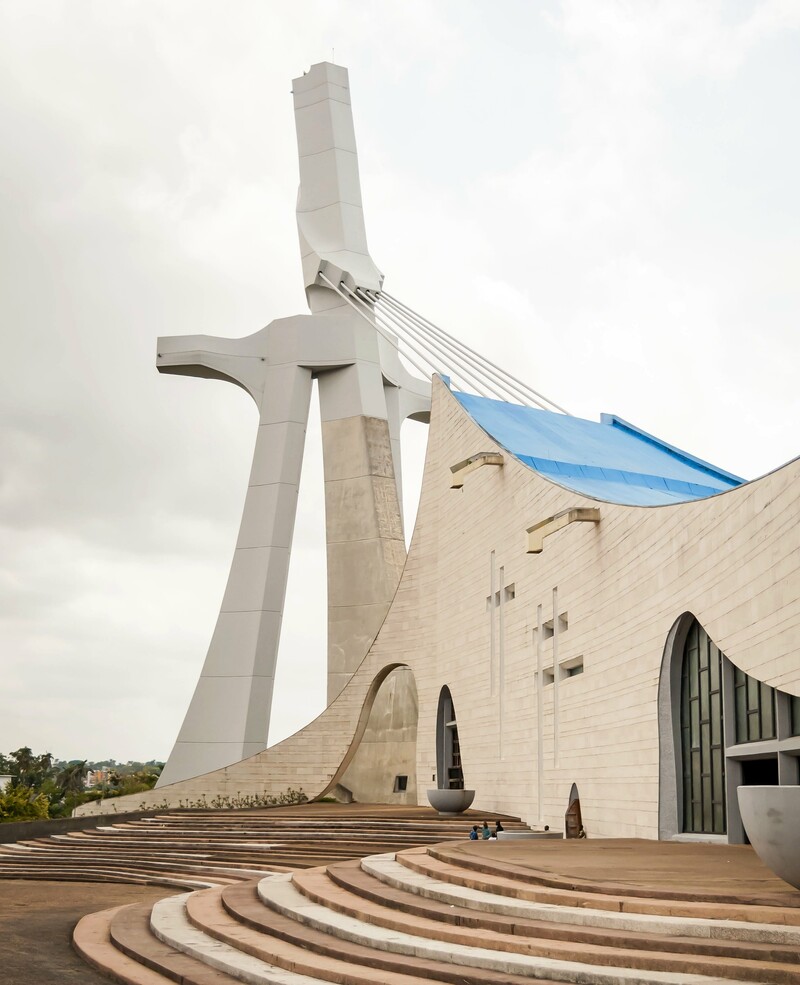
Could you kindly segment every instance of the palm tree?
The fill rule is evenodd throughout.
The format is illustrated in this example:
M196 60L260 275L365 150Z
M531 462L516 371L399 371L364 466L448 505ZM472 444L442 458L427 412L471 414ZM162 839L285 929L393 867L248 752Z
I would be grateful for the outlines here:
M34 755L29 747L23 747L11 753L9 758L14 762L16 781L19 785L31 788L37 788L46 779L52 768L52 756L49 752L41 755Z
M87 771L87 761L76 761L68 764L59 770L55 778L56 783L63 795L83 793Z

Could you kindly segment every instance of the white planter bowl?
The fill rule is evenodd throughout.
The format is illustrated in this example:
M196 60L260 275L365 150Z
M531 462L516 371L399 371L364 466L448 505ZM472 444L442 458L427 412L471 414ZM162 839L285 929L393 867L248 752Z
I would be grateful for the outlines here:
M426 792L430 804L439 813L445 815L457 815L467 810L473 802L475 795L475 790L451 789L433 789Z
M800 792L800 786L740 786L737 791L742 821L753 848L765 865L783 880L796 888L800 889Z

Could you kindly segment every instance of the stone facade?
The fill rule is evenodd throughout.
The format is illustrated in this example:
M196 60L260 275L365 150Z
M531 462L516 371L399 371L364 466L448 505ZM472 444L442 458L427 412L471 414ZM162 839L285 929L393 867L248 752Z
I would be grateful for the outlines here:
M476 425L441 381L436 381L419 516L397 594L372 647L349 683L321 716L290 738L231 767L113 802L118 810L138 809L142 803L180 804L204 795L272 792L300 786L311 796L341 785L368 742L370 712L383 682L396 667L409 667L415 683L418 717L413 785L419 804L436 781L436 723L440 689L448 685L456 708L465 785L476 790L475 806L561 827L572 784L578 785L584 824L590 837L659 837L659 758L658 688L668 635L681 614L693 613L727 657L748 674L792 694L800 694L800 461L795 461L758 480L710 498L660 507L630 507L601 502L572 492L544 478L507 453ZM358 770L373 799L392 803L397 764L407 762L410 722L397 732L397 759L385 752L372 758L368 785L363 761ZM526 554L526 528L567 509L600 508L600 523L574 523L546 538L541 554ZM450 489L451 466L483 451L503 455L503 466L476 469L459 489ZM107 812L111 803L81 807L81 813Z

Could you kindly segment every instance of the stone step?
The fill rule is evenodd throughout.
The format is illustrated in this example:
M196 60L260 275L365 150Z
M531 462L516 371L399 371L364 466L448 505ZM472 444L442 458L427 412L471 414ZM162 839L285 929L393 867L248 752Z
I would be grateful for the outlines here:
M160 941L216 970L253 985L315 985L327 979L311 976L281 967L252 953L250 949L246 950L221 941L199 929L190 922L186 910L188 894L163 900L153 905L150 920L151 931ZM418 981L412 985L422 985Z
M432 841L469 841L468 830L463 828L442 831L432 827L421 827L413 829L365 831L357 827L333 829L327 825L313 830L291 827L269 826L262 830L236 829L219 825L215 829L198 831L168 826L149 827L89 829L58 834L53 837L80 841L92 838L111 839L150 840L154 838L165 841L190 841L196 844L230 841L236 843L255 841L262 843L283 842L294 840L312 843L321 837L330 841L354 841L407 840L418 844L423 837Z
M445 832L462 832L467 836L473 825L477 822L475 817L461 817L453 819L440 819L435 816L414 820L378 820L366 818L360 819L338 819L334 818L318 819L289 818L285 816L265 817L260 820L238 821L228 813L226 817L226 826L229 830L248 829L261 831L272 829L288 828L300 831L318 830L371 831L417 831L430 829ZM209 817L206 821L187 820L175 815L116 822L103 827L108 829L131 830L164 827L189 830L196 832L205 830L212 831L219 825L217 819ZM508 830L529 831L529 827L517 819L501 818L503 826ZM484 818L493 825L497 819L488 815Z
M64 833L0 846L0 878L43 878L42 873L72 881L118 881L186 888L208 885L220 885L272 871L287 871L453 839L465 840L473 817L442 819L428 809L401 809L401 814L376 808L353 811L334 805L314 805L288 811L284 808L254 812L171 813L105 825L101 828ZM503 825L525 827L518 819L503 817ZM497 815L486 815L494 821Z
M414 974L423 980L448 982L454 985L526 985L531 979L522 976L503 974L487 970L478 971L448 962L429 960L412 955L397 956L387 951L377 951L371 947L332 936L266 907L260 898L255 884L244 884L222 890L220 896L223 907L239 923L304 950L327 956L349 964L365 965L374 971L381 971L380 979L382 983L387 973ZM549 980L538 979L540 985L555 985ZM373 973L368 980L372 982L376 980Z
M242 872L244 878L254 878L260 873L271 871L268 865L253 867L254 853L247 856L250 866L244 861L232 861L223 853L218 854L159 851L154 847L152 851L138 850L134 852L123 849L84 848L78 849L56 845L43 845L27 851L0 852L0 865L29 863L36 864L56 864L63 860L79 861L84 865L106 864L110 861L162 869L168 866L172 867L181 866L191 870L203 865L215 865L220 868L227 868L233 876Z
M77 852L46 848L26 853L0 854L0 876L11 877L27 871L35 878L37 870L47 870L81 868L88 873L114 871L122 876L126 874L149 875L156 884L160 873L180 873L180 877L193 879L209 877L215 883L250 879L275 871L287 871L298 868L313 867L330 860L359 858L361 854L355 851L341 854L322 851L316 856L300 859L291 854L285 853L256 858L253 854L249 859L250 864L232 863L224 857L203 856L187 857L173 853L128 854L123 851L113 852Z
M768 906L720 904L613 895L597 892L589 893L542 886L510 876L508 868L491 862L466 865L442 860L451 857L438 853L434 847L397 852L397 861L412 870L452 884L531 901L573 907L585 907L619 912L707 919L721 919L755 923L800 926L800 910Z
M400 911L475 930L485 929L521 937L530 937L637 950L661 951L768 962L795 963L797 958L797 947L790 945L782 948L773 943L713 939L680 933L690 925L688 921L666 933L643 929L597 928L581 923L556 923L536 919L534 915L514 917L499 913L490 906L481 911L465 907L459 902L448 903L431 900L399 887L391 888L368 873L358 861L328 865L326 872L332 882L355 895Z
M517 817L489 812L484 814L473 810L454 817L443 817L431 809L390 808L387 812L356 812L342 809L341 804L328 811L314 811L315 805L305 805L293 812L286 808L277 809L271 808L256 813L244 810L194 811L187 814L177 810L141 818L121 818L114 825L142 826L158 824L169 824L199 827L205 824L215 824L220 815L224 815L229 826L292 824L308 827L325 825L354 827L360 825L391 828L434 825L444 828L468 829L474 824L486 820L493 824L499 820L505 826L528 827Z
M30 857L47 853L54 857L65 855L88 858L105 856L139 858L164 857L169 859L182 858L199 860L214 858L229 862L232 867L251 865L254 858L267 859L273 855L285 855L330 858L328 857L349 858L364 854L364 849L373 854L381 854L370 850L374 847L384 851L397 851L407 847L405 842L394 843L383 842L373 846L366 846L362 843L330 846L318 843L308 846L285 845L281 844L244 846L234 851L227 847L200 846L194 851L189 850L189 844L166 845L155 842L133 845L123 842L115 845L101 842L64 843L59 841L27 845L16 845L0 850L0 863L7 856L23 857L28 853Z
M795 961L800 947L800 928L769 924L649 915L540 903L456 885L420 874L399 863L393 854L363 858L360 864L364 871L388 886L451 906L457 906L485 913L495 913L514 918L526 918L575 927L608 928L621 933L630 932L726 941L731 940L782 947Z
M481 918L471 911L459 911L453 906L452 919L445 921L445 905L430 903L430 909L416 914L398 904L406 894L389 889L378 903L341 885L359 880L360 869L332 866L327 869L313 869L292 875L292 884L308 899L334 912L367 921L374 926L436 941L440 945L470 945L477 939L494 951L558 960L579 960L583 963L608 967L624 966L645 971L680 972L708 976L718 974L728 978L754 982L779 982L788 985L800 985L800 967L763 954L755 956L698 953L697 942L687 941L687 946L678 951L674 941L668 951L660 947L662 941L655 937L606 934L606 940L596 940L604 931L590 931L577 927L571 935L554 934L554 926L488 916ZM333 877L334 869L343 875L339 884Z
M224 814L186 829L176 822L123 826L40 839L0 850L0 873L35 872L42 878L110 879L214 886L162 901L149 910L142 905L114 911L94 928L94 960L110 975L134 985L180 982L190 985L221 985L236 980L262 985L307 985L325 982L340 985L421 985L424 981L457 985L516 985L572 982L584 985L720 985L741 982L800 985L800 897L781 887L749 852L735 857L743 867L725 865L737 853L712 849L699 869L702 853L628 842L548 845L496 842L469 843L465 818L458 819L458 840L441 841L429 835L427 847L409 847L407 832L366 837L363 821L328 838L324 823L294 835L283 844L275 825L232 827ZM266 859L293 870L246 882L249 874L267 869ZM375 846L390 846L376 856Z
M4 878L40 881L89 882L104 882L125 883L135 885L161 886L169 888L192 889L207 888L218 883L212 881L174 877L170 875L148 876L139 873L113 869L87 870L81 867L59 867L32 869L17 867L3 872Z
M580 860L592 856L599 843L582 840L538 845L535 854L522 865L517 864L518 846L501 842L481 845L451 843L430 846L429 853L432 857L490 874L513 872L518 881L550 888L631 898L656 896L663 901L710 903L714 905L738 905L743 902L742 889L725 880L715 888L713 884L701 885L696 878L688 885L675 886L673 880L663 878L664 872L671 872L671 863L677 860L677 855L667 853L681 846L668 842L652 842L649 853L650 877L646 879L640 866L636 879L615 880L613 863L615 854L620 851L619 862L624 867L626 854L633 851L626 842L610 839L603 847L609 858L602 863L602 873L591 867L587 871ZM791 907L800 920L800 894L765 869L750 848L739 845L713 846L725 852L724 862L718 855L713 867L718 874L721 864L747 868L755 862L760 871L757 888L752 882L746 894L746 904L770 907ZM703 864L697 852L699 845L688 843L683 846L699 866ZM539 867L532 864L534 856L540 860ZM488 849L476 853L475 848ZM712 874L707 868L706 878Z
M183 865L145 861L115 859L112 854L99 859L89 859L72 856L56 857L43 853L11 863L0 863L3 873L9 878L11 872L30 872L33 879L39 872L77 871L104 876L113 873L120 876L123 881L128 881L128 877L140 877L154 884L160 884L162 876L171 879L183 879L192 882L201 882L213 874L215 884L247 880L274 871L268 866L250 870L233 870L212 864L202 865Z
M294 941L289 941L284 934L263 933L238 920L222 902L220 892L194 893L187 902L187 914L191 923L209 935L232 946L244 949L262 959L302 973L330 981L344 982L348 985L372 985L376 980L376 952L364 948L366 961L353 960L354 946L340 946L337 954L309 947L309 935L301 931ZM418 985L431 980L432 963L415 963L406 960L401 962L381 962L380 978L382 985ZM251 898L264 915L279 923L282 917L267 910L254 894Z
M158 973L166 979L186 985L231 985L238 980L211 967L175 949L156 938L150 930L151 905L133 904L117 911L111 919L108 927L110 942L118 952Z
M284 854L348 858L366 854L379 854L385 851L396 851L411 847L418 847L418 842L409 842L403 839L367 843L359 841L325 843L322 839L310 843L274 842L269 844L259 843L233 845L229 843L195 845L191 842L158 841L154 839L137 841L120 840L112 842L100 839L68 840L64 839L13 845L0 849L0 855L40 851L85 853L89 855L103 853L124 853L137 856L161 854L171 857L177 856L206 858L212 856L245 863L253 858L275 854Z
M111 943L109 930L111 921L118 912L127 908L123 906L84 916L73 930L72 943L75 950L86 962L102 974L123 985L165 985L172 980L144 965L120 951Z
M577 960L559 960L543 956L493 950L489 947L442 941L381 926L326 907L310 900L292 882L293 877L287 874L267 877L258 884L259 895L270 908L316 929L352 942L400 955L408 955L506 974L548 979L561 982L579 982L585 985L730 985L737 980L716 974L704 975L683 972L634 969L623 965L602 967ZM485 943L486 934L480 934L480 940Z
M0 866L12 865L51 866L62 864L80 864L86 868L107 866L113 864L119 867L135 868L141 871L163 871L168 870L190 872L213 870L221 874L225 874L234 879L251 879L275 870L274 865L265 858L259 861L264 864L253 866L254 856L250 854L249 863L232 861L223 855L211 856L204 854L193 855L173 852L140 852L84 850L77 851L55 847L45 847L26 853L0 853Z

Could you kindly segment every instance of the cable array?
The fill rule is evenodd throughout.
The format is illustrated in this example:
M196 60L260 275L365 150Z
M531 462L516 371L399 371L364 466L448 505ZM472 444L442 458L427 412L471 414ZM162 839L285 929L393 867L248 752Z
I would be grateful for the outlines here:
M488 397L562 413L569 415L568 411L474 350L385 291L375 292L359 288L352 290L343 282L336 285L321 273L322 279L381 334L390 343L398 346L400 352L419 373L427 378L433 373L448 376L455 389Z

